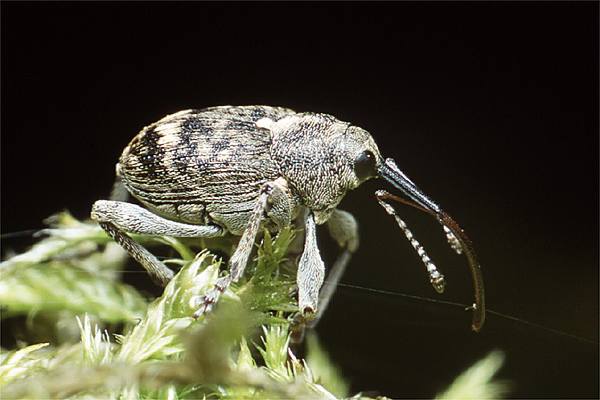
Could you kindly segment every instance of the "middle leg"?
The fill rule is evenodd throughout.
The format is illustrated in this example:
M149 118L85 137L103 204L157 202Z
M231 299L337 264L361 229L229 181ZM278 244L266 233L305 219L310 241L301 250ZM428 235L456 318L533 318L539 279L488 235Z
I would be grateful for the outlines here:
M242 277L262 222L266 217L270 218L281 228L285 225L290 223L292 211L290 207L291 202L287 188L287 183L281 178L274 181L266 183L262 188L241 238L237 247L229 261L229 274L218 279L213 289L200 299L198 306L198 310L194 313L194 317L198 317L203 314L210 311L218 300L221 294L225 292L232 282L236 282Z
M147 270L151 278L161 286L166 286L174 275L173 271L161 262L140 244L133 240L127 233L135 233L156 236L199 237L208 237L223 236L224 230L216 225L193 225L167 220L137 205L119 201L97 200L92 207L91 218L99 223L101 227L137 261Z

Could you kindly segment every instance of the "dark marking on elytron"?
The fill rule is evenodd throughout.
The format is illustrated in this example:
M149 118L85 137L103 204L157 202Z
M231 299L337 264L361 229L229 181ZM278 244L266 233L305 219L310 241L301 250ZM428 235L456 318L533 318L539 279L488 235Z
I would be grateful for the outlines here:
M140 139L140 145L150 148L155 148L157 147L157 143L160 137L159 134L155 131L155 127L152 127L145 132Z
M199 157L196 157L196 165L198 172L202 173L203 172L208 170L209 164L207 161Z
M190 159L194 157L189 155L188 155L181 151L182 150L177 150L173 161L176 171L181 174L186 174L187 172L188 167L190 164Z
M150 128L141 135L135 138L133 142L130 145L130 150L131 154L136 155L145 166L145 172L148 178L152 180L160 178L160 172L161 166L160 164L164 151L163 147L158 145L159 135L155 132L154 128Z
M179 142L176 148L174 161L176 169L179 173L184 174L187 172L188 167L194 164L193 160L197 155L197 145L196 141L192 137L192 132L188 130L182 130L179 136Z
M229 149L231 146L231 141L225 138L222 138L212 144L213 151L216 152L220 152L224 150Z
M265 111L259 108L255 108L251 113L251 119L255 122L264 117L265 117L266 113Z
M154 154L150 153L145 153L138 156L140 161L145 164L155 165L157 162L156 157Z
M246 131L255 129L255 122L242 121L238 120L231 120L229 121L228 121L226 129L233 131Z
M191 118L188 116L182 125L182 127L184 131L193 132L201 130L203 127L203 125L198 118Z

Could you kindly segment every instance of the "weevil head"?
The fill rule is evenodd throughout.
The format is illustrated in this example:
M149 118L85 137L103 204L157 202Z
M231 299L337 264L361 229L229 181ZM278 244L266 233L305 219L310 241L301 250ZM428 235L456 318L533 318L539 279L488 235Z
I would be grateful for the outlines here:
M367 180L376 177L383 161L377 146L369 133L363 129L325 114L303 113L288 116L277 121L261 120L257 122L258 127L270 129L272 139L271 156L279 167L281 173L300 198L303 204L314 212L317 223L324 223L348 191L354 189Z

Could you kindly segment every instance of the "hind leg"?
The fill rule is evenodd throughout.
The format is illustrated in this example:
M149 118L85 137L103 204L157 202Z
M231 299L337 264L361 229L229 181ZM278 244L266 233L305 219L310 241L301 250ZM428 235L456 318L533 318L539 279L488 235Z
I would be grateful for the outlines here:
M224 235L224 229L215 225L207 225L203 226L187 224L171 221L158 216L139 206L128 203L116 201L99 200L94 203L91 214L91 218L98 222L100 226L136 260L147 270L153 280L161 286L165 286L172 278L174 273L141 245L133 240L126 232L157 236L194 237L212 237Z

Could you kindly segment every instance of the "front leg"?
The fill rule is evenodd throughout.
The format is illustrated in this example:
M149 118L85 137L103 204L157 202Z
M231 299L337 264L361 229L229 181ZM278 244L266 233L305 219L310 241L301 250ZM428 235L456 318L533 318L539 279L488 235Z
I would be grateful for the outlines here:
M311 325L312 321L316 320L319 313L319 292L323 283L325 268L317 245L316 234L316 224L312 212L308 212L305 221L305 241L304 250L299 263L297 277L299 312L295 317L292 323L292 329L291 340L294 345L302 342L303 340L306 327Z
M305 287L304 291L312 294L312 301L314 302L314 290L318 295L318 300L314 303L318 304L315 314L307 314L302 307L300 309L302 313L297 315L294 320L292 332L292 343L299 343L303 341L305 327L314 328L322 317L351 258L351 254L357 250L359 244L358 225L354 217L348 212L336 209L332 214L327 223L330 234L342 249L342 253L337 258L326 279L320 292L319 288L322 282L323 266L316 243L316 236L313 228L311 241L309 245L309 222L307 225L305 252L302 257L311 257L315 260L311 263L306 261L305 269L310 269L309 265L315 265L317 280L311 281L311 273L300 274L300 267L298 274L299 293L303 292L300 288L300 279ZM311 249L307 255L306 248ZM314 227L314 220L311 225ZM310 297L305 294L303 297Z
M323 283L325 267L320 255L316 237L316 224L312 212L308 214L306 219L305 242L304 250L299 263L297 277L299 309L305 321L313 319L318 310L319 292Z
M353 215L343 210L335 209L327 223L330 235L338 244L342 250L328 274L319 296L319 310L315 318L310 322L309 327L314 328L320 320L326 309L351 258L352 254L358 249L359 243L358 224Z

